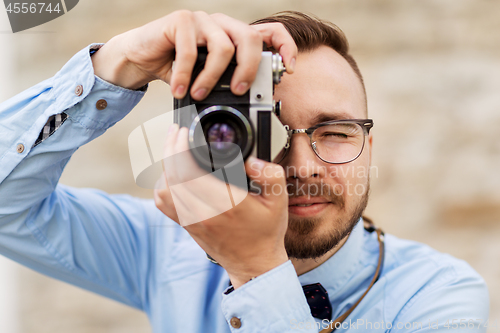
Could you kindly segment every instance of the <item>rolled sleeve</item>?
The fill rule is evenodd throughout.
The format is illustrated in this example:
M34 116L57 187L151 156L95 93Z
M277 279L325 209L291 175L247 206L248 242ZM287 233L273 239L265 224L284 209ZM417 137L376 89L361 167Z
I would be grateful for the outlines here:
M0 205L0 215L23 211L47 195L53 190L68 159L79 147L101 135L110 127L130 112L144 96L144 91L136 91L118 87L95 76L89 50L96 47L95 43L79 52L53 77L0 104L0 177L0 198L4 204ZM64 112L67 116L66 121L52 134L50 139L34 145L49 118ZM43 181L44 185L39 191L28 193L12 182L17 180L30 178L29 174ZM17 175L12 173L18 168ZM106 101L104 109L102 101Z
M97 135L101 134L108 128L124 117L140 100L144 96L144 91L134 91L115 86L95 76L89 52L90 48L94 47L98 44L92 44L79 52L53 77L21 93L0 105L0 130L2 134L0 138L0 183L4 180L12 171L31 151L35 142L48 119L52 116L63 112L67 113L70 119L78 123L84 128L98 131ZM108 105L105 110L98 110L95 105L99 99L105 99ZM76 148L82 144L81 140L74 140ZM95 137L95 133L88 133L89 138ZM81 88L81 93L76 90Z

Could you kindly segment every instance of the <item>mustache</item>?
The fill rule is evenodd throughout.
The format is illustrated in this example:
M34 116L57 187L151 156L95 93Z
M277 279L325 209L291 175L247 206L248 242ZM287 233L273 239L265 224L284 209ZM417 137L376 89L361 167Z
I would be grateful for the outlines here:
M343 191L335 186L322 182L324 181L314 182L300 182L298 179L294 182L287 182L287 190L289 199L303 197L311 198L314 197L319 197L323 198L332 203L338 205L342 210L345 205L345 199L343 195L342 196Z

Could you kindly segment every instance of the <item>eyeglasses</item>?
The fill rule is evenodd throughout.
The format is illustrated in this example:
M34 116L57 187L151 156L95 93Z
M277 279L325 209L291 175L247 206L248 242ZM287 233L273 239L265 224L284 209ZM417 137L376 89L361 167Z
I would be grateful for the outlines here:
M350 162L358 158L362 153L365 143L365 139L373 125L373 120L369 119L348 119L344 120L338 120L321 123L307 129L298 129L290 130L287 124L285 125L288 135L288 141L284 148L273 161L279 164L286 156L290 147L293 134L298 134L303 133L309 136L312 148L315 153L322 161L332 164L342 164Z

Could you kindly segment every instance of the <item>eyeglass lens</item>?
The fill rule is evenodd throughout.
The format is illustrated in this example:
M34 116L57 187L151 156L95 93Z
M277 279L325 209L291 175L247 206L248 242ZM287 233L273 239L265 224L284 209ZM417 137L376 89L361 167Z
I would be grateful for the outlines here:
M363 128L360 124L344 122L321 126L314 131L311 136L311 144L313 149L320 158L326 162L339 164L349 162L357 158L360 154L364 145L364 137L365 139ZM283 149L274 161L277 163L281 162L285 157L289 149Z

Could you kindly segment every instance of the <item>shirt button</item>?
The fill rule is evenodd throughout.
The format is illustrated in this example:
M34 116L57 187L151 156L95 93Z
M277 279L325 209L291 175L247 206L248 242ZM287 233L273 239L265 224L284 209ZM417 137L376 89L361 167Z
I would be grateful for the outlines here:
M241 327L241 321L240 319L236 317L232 317L230 321L230 323L232 327L237 329Z
M22 144L18 144L16 149L19 154L23 153L25 149L24 145Z
M99 110L103 110L107 107L107 103L106 100L102 99L98 100L96 104L96 108Z
M81 85L77 85L77 87L75 89L75 95L77 96L81 96L83 93L83 86Z

